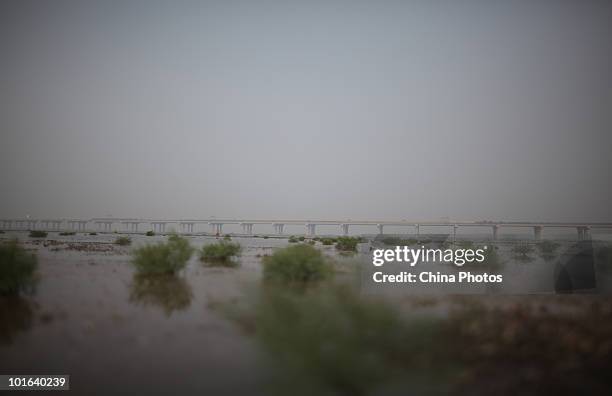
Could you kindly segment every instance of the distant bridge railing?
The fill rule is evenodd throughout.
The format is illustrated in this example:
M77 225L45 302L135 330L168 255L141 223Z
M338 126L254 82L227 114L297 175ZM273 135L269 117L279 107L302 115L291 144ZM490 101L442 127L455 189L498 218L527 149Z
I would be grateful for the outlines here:
M612 223L600 222L543 222L489 221L415 221L403 220L399 221L373 220L311 220L289 219L241 219L219 218L195 219L163 219L141 218L102 218L80 219L46 218L24 218L20 219L0 219L0 230L40 230L57 231L66 230L83 232L88 231L108 232L119 231L112 227L118 225L122 232L140 232L140 224L148 224L153 231L160 233L165 233L168 224L174 224L178 227L177 231L183 233L194 233L197 225L206 225L210 227L210 232L216 235L223 234L223 225L241 225L244 234L251 235L256 225L272 225L275 234L282 235L286 225L294 226L299 225L305 227L305 234L311 236L316 235L316 226L338 226L338 234L348 235L350 226L375 226L379 234L384 234L384 227L413 227L416 235L420 235L421 227L449 227L454 239L459 227L491 227L493 239L497 239L501 228L533 228L534 239L541 240L542 232L545 228L576 228L578 240L589 239L592 229L605 229L612 230Z

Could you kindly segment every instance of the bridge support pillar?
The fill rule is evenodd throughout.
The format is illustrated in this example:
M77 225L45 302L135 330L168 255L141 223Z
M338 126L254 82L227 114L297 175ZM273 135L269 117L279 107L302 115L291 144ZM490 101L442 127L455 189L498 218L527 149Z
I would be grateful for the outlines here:
M312 236L316 235L316 225L314 224L306 224L306 228L307 232L306 232L308 236Z
M379 235L382 235L383 233L384 225L382 224L377 224L378 232Z
M453 240L452 240L454 244L456 242L456 238L457 230L459 227L459 226L455 224L454 226L453 224Z
M578 236L578 240L580 241L585 240L589 240L590 238L590 228L587 226L579 226L581 227L577 227Z
M543 227L541 226L535 226L534 229L534 238L536 241L540 241L541 239L542 231Z
M221 223L210 223L212 229L212 233L216 235L221 235L222 233L222 228L223 224Z
M493 240L497 240L498 238L499 225L495 225L492 227L493 233Z
M273 225L274 229L276 234L281 235L283 234L284 226L285 225L280 223L276 223L274 224Z
M349 224L341 224L342 235L347 236L349 235Z
M250 235L251 235L253 231L253 224L249 223L241 223L242 229L243 229L243 233Z
M420 237L420 226L419 224L415 224L415 231L417 239Z

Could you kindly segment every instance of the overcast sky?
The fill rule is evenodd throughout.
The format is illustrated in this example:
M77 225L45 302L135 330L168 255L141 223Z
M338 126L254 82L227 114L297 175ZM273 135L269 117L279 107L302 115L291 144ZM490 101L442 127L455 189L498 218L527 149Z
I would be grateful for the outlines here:
M0 215L5 217L40 216L76 217L115 216L178 218L223 217L329 219L466 219L612 221L612 1L350 1L84 2L16 0L0 2L0 166L2 170Z

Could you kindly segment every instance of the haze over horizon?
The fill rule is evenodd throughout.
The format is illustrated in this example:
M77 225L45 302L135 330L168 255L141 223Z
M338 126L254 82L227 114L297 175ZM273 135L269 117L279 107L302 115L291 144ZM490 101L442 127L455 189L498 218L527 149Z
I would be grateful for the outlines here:
M561 2L389 1L245 1L215 2L129 1L122 3L63 1L3 1L0 5L0 166L3 170L0 217L128 217L187 218L225 217L236 218L361 219L589 221L612 221L612 76L612 1Z

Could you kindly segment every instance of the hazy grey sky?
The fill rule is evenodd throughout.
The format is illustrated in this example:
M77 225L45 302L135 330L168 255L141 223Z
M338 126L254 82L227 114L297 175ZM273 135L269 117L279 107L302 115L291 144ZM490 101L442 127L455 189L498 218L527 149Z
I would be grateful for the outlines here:
M15 0L0 2L0 116L1 216L67 216L244 217L430 219L583 220L612 222L612 1L350 1L84 2Z

